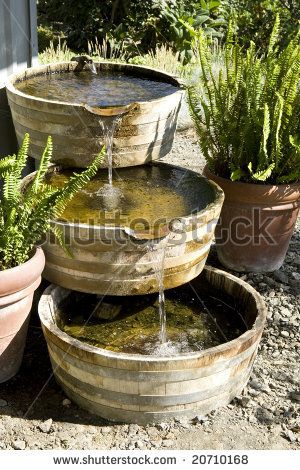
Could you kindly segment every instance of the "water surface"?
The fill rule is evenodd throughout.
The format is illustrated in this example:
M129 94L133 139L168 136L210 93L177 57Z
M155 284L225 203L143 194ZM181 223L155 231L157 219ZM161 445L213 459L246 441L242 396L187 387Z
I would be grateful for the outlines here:
M168 83L145 79L138 77L128 75L118 72L113 73L104 71L94 74L89 71L75 72L65 72L45 74L26 79L15 84L15 87L20 91L26 94L45 99L51 100L84 104L97 107L103 107L125 105L138 101L147 101L160 98L174 93L178 88Z
M103 168L70 202L61 218L70 222L90 223L104 225L129 226L135 220L135 228L152 228L159 220L164 219L168 221L189 215L193 212L203 209L215 199L214 191L207 180L193 172L179 168L166 165L157 164L134 167L130 167L114 170L114 189L112 193L107 181L107 171ZM56 187L62 187L74 170L66 169L48 175L47 182Z
M59 318L58 325L64 332L81 341L94 346L117 352L140 354L149 354L159 356L172 356L178 354L199 351L222 344L235 338L245 332L247 328L232 298L209 288L204 286L200 294L188 284L178 288L169 290L165 292L166 322L166 342L161 345L160 336L160 325L157 295L153 295L129 297L103 297L73 292L60 306L60 310L56 313ZM102 319L97 317L104 312L104 316L112 315L112 319Z

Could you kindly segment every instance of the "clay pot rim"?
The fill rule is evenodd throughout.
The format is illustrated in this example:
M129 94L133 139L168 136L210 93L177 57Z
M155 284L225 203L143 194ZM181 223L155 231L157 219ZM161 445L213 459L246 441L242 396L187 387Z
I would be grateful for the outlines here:
M50 73L51 69L56 70L61 66L66 66L67 72L74 70L77 64L73 61L63 61L61 62L41 65L12 74L7 80L5 84L7 91L15 95L17 95L23 98L46 103L80 108L84 109L88 112L91 112L86 108L85 104L73 102L68 102L56 100L51 100L23 93L15 87L15 83L25 78L29 69L30 71L30 78L45 72ZM101 65L106 65L111 66L112 69L118 69L144 71L150 70L158 73L163 80L163 77L173 82L172 84L178 88L174 92L162 97L151 100L143 101L135 101L129 105L123 106L123 112L127 112L129 107L134 103L139 107L151 103L156 103L163 102L171 96L178 94L183 96L184 90L179 80L173 75L154 68L131 64L121 64L116 62L103 61L99 62L94 62L95 66L101 67ZM114 106L105 106L107 107L98 108L99 110L103 109L103 115L107 115L107 110L110 109L117 108Z
M209 168L207 163L203 169L203 174L204 172L206 173L213 176L221 181L224 181L224 184L229 183L227 184L232 184L240 186L240 187L249 188L250 186L254 188L268 189L269 190L274 188L276 189L280 189L289 186L294 189L300 193L300 181L295 183L286 183L276 184L254 183L246 183L243 181L232 181L228 178L224 178L223 176L219 176L212 172Z
M43 250L41 247L35 247L33 255L25 262L15 267L0 271L0 296L2 297L7 296L24 289L32 284L41 274L44 268L45 262L45 258ZM14 285L15 283L16 288L7 289L6 286L8 282ZM17 276L17 280L14 283L13 278ZM21 277L24 277L24 281L23 283Z
M299 201L300 205L300 182L290 183L285 183L276 185L272 184L252 183L233 181L227 178L221 177L212 172L206 163L202 173L209 179L218 183L224 190L225 186L230 192L239 193L241 196L241 202L245 200L251 202L251 194L255 193L256 198L268 198L268 206L272 200L274 205ZM228 201L229 194L225 191L225 196ZM285 193L289 190L288 194Z
M179 355L155 357L151 355L147 355L123 353L114 352L86 344L72 337L60 329L52 316L54 312L51 311L50 304L51 293L57 289L63 289L67 295L70 290L51 284L43 293L39 302L38 311L42 326L55 336L65 343L69 345L68 353L73 356L72 347L83 350L89 354L97 355L105 357L109 359L116 359L137 362L148 362L160 364L162 362L181 362L190 359L196 359L213 355L217 356L233 350L236 346L237 354L244 352L240 346L250 340L254 336L262 333L267 316L267 308L261 295L250 285L241 279L223 270L209 266L205 266L200 276L212 272L227 277L232 280L238 285L242 286L245 290L251 294L256 304L257 314L256 318L251 328L241 335L234 339L213 347L200 351L189 353L183 353Z

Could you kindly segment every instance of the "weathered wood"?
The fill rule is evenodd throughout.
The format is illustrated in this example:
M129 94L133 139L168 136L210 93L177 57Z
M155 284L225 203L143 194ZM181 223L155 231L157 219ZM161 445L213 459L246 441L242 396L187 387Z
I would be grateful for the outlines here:
M198 414L207 413L220 406L228 404L244 387L249 378L266 317L266 307L260 295L248 284L232 275L211 267L206 267L200 276L192 281L195 289L201 289L201 280L207 280L214 289L220 289L234 297L237 306L248 326L248 330L236 339L216 347L198 352L181 354L173 357L159 357L111 352L81 342L64 333L57 327L55 313L60 302L69 295L70 290L52 285L44 292L39 304L39 313L55 377L66 393L75 403L91 412L113 421L135 422L141 424L163 421L177 417L192 417Z
M103 144L103 137L98 115L93 113L89 108L79 103L70 103L48 100L24 94L15 87L16 82L46 73L65 72L72 72L76 65L74 61L65 63L46 65L31 68L11 76L6 85L8 98L18 140L20 144L26 131L30 134L32 144L30 148L31 156L36 159L40 159L48 134L52 135L54 147L53 161L68 167L84 167L89 165ZM164 81L173 84L177 89L172 94L145 102L138 102L123 108L126 112L116 133L114 140L113 163L114 167L121 167L137 165L165 156L171 149L177 122L177 118L183 93L178 81L170 75L149 68L125 64L105 63L96 64L100 74L102 69L140 76L145 78ZM106 114L110 109L115 113L115 108L103 109L99 113ZM107 163L103 161L103 168Z
M69 256L59 245L55 239L49 238L43 247L46 257L46 265L43 275L47 280L63 287L88 293L93 293L105 295L141 295L158 291L157 277L155 272L156 267L148 247L139 243L140 241L128 235L127 227L113 226L88 225L81 223L65 223L58 220L51 222L63 232L66 245L70 247L73 257ZM213 188L211 203L202 210L179 218L183 229L176 232L174 227L169 234L169 239L166 249L164 263L164 284L166 289L176 287L190 281L200 274L205 264L214 234L214 230L218 220L224 198L224 194L216 184L212 182L207 183ZM203 184L203 177L197 173L186 169L195 186ZM23 186L32 182L35 172L23 179ZM167 166L173 168L177 167L160 163L153 163L152 166ZM166 230L169 230L169 223L166 222Z

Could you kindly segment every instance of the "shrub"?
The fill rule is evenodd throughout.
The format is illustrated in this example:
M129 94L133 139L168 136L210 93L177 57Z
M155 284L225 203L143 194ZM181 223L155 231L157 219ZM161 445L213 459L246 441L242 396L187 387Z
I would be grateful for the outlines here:
M280 47L285 47L299 29L300 13L299 4L299 0L222 0L222 8L225 19L234 16L237 24L239 36L239 42L244 46L248 47L251 41L255 42L258 48L264 50L270 36L277 13L280 15L282 28L279 40Z
M202 73L201 85L191 86L188 93L190 107L197 129L201 148L210 168L216 175L241 181L250 182L285 183L300 181L300 55L299 32L281 52L278 48L279 26L279 17L277 17L266 53L262 57L258 57L256 45L252 41L246 52L234 40L231 26L229 29L225 49L225 62L216 75L213 71L211 61L211 51L203 32L198 35L198 58Z
M146 54L154 50L158 46L164 45L173 48L175 52L179 51L182 58L187 62L191 57L191 38L189 30L182 24L181 19L197 28L204 28L207 34L211 36L219 35L219 28L225 24L224 20L220 18L218 13L220 4L218 0L209 1L171 0L145 0L141 2L126 0L109 0L100 2L96 0L83 0L79 2L72 0L39 0L38 4L39 22L43 26L53 24L55 28L62 30L67 39L68 47L79 52L83 51L88 52L88 44L96 38L100 48L105 38L109 38L108 49L106 53L106 58L110 58L111 45L114 41L114 49L121 47L128 57Z

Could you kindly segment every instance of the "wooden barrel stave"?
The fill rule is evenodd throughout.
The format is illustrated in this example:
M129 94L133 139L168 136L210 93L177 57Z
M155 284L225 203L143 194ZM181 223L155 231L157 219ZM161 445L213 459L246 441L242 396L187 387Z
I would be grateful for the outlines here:
M234 340L204 351L167 358L162 358L110 352L84 344L67 335L58 329L50 311L49 302L53 304L51 311L55 310L55 305L68 295L68 290L52 286L44 294L39 306L39 310L44 334L46 339L55 377L69 397L80 406L95 414L114 421L135 422L141 424L163 421L176 417L192 417L198 414L205 414L218 407L229 403L233 397L239 394L249 378L266 317L266 308L262 299L254 289L243 281L225 272L212 268L206 267L201 275L192 282L195 288L200 288L202 278L208 280L215 289L221 289L235 297L237 305L241 305L241 312L250 328L242 335Z

